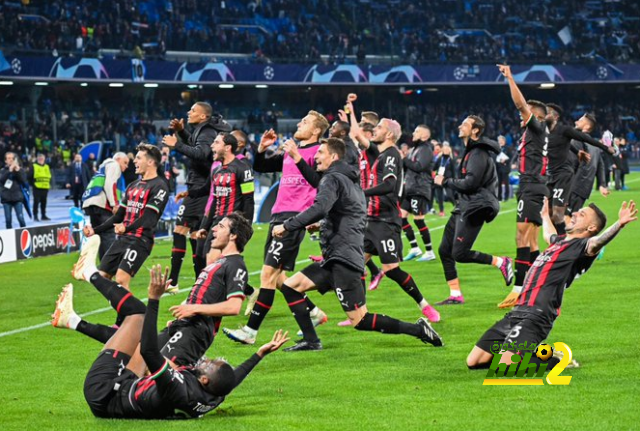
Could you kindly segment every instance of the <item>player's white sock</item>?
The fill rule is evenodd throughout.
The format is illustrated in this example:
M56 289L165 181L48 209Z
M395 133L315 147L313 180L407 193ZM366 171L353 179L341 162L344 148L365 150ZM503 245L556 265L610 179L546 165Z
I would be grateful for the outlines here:
M311 317L315 317L318 313L320 311L318 307L316 306L311 310L310 311L310 315Z
M523 286L514 286L512 290L512 292L514 292L520 294L522 292Z
M458 296L462 296L461 291L459 290L453 290L453 289L449 292L451 292L451 296L458 297Z
M424 298L419 304L419 308L422 309L428 306L429 306L428 300L427 302Z
M502 265L504 261L504 258L495 256L495 262L494 266L497 266L495 267L500 268Z
M83 277L86 281L90 281L91 276L97 272L99 271L95 265L90 265L85 268L83 272Z
M69 319L68 323L68 327L73 330L75 330L82 319L75 313L73 313L73 314Z

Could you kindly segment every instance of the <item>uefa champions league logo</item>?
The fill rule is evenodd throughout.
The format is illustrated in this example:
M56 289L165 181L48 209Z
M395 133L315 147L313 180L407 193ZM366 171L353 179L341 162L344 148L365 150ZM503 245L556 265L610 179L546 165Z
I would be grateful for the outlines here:
M263 72L265 79L270 80L271 80L274 78L275 74L274 68L270 66L266 66Z
M15 58L14 58L11 63L11 67L14 74L18 75L21 73L22 69L21 61L19 59Z

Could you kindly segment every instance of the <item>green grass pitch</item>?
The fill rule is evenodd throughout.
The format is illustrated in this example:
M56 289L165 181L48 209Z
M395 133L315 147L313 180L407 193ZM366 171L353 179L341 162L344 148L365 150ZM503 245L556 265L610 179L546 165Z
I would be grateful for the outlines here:
M459 265L461 284L467 303L462 306L439 307L443 321L434 325L445 340L445 348L436 349L410 337L361 332L335 326L344 316L335 295L311 293L312 298L329 316L330 321L317 331L326 349L322 352L276 353L266 358L220 408L198 421L142 421L102 420L92 417L81 392L85 375L101 345L75 332L44 326L0 337L0 428L4 430L186 430L281 430L285 429L338 430L498 429L511 426L528 430L546 423L556 429L637 429L639 418L637 384L640 368L638 338L640 221L625 228L587 274L566 292L563 310L548 341L568 343L583 368L563 372L574 377L569 386L482 386L485 371L468 371L464 359L482 333L505 313L495 306L509 293L496 269L488 266ZM78 253L0 265L0 333L47 323L62 285L73 281L69 273ZM503 205L503 214L483 229L475 248L497 255L515 255L515 201ZM367 295L368 309L413 322L422 315L412 300L387 278L378 290ZM449 295L439 261L423 263L409 262L402 265L416 280L426 299L434 303ZM258 337L258 345L280 327L295 333L298 327L279 293ZM75 281L75 310L81 314L103 309L109 305L89 283ZM258 226L245 254L253 285L258 286L266 226ZM220 333L208 356L223 356L236 365L257 349L235 344ZM621 201L640 197L635 191L615 192L607 199L594 194L594 199L614 222ZM169 265L170 241L159 241L145 266L157 263ZM186 293L162 299L160 323L170 319L168 307L184 300ZM437 247L446 219L432 215L427 220ZM139 297L145 297L149 274L143 270L133 281L132 290ZM87 320L111 325L116 314L111 309L88 315ZM318 253L318 244L305 239L299 260ZM194 280L190 263L184 265L180 282L182 289ZM224 318L223 326L234 327L245 323L247 317ZM630 177L631 189L638 189L637 174Z

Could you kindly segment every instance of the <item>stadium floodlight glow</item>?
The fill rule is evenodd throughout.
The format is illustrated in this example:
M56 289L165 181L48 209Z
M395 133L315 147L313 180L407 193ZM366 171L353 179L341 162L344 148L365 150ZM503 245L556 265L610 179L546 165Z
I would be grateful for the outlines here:
M234 85L232 84L220 84L219 87L221 89L230 89L234 88Z
M122 83L109 83L109 87L117 88L124 87L124 84Z
M157 88L159 85L156 83L145 83L144 86L146 88Z
M48 86L48 82L35 82L34 85L37 86Z
M430 92L435 92L439 91L438 88L430 87L431 88L426 88L425 91Z
M541 85L540 83L540 88L543 89L551 89L555 88L555 83L542 83Z
M198 85L194 84L191 84L187 86L190 89L194 89L198 88Z
M88 85L88 83L81 83L80 86L83 87L87 87Z
M256 84L255 87L256 88L262 89L267 88L268 88L268 85L264 84Z
M0 85L7 86L13 85L15 83L12 81L0 81Z

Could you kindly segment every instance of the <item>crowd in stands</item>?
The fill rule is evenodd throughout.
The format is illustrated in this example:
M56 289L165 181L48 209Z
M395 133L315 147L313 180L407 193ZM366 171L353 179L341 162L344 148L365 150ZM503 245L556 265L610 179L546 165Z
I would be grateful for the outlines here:
M195 0L51 0L13 1L0 3L0 47L13 49L17 52L66 53L89 55L101 49L120 49L134 52L136 56L165 54L166 50L253 54L257 61L316 62L325 54L335 61L342 61L348 54L364 62L366 54L393 55L414 63L437 62L483 62L506 58L511 62L553 61L558 62L583 62L602 57L612 62L628 63L640 61L640 35L637 30L640 20L640 3L630 0L568 0L564 1L540 0L534 4L513 0L380 0L271 0L199 2Z

